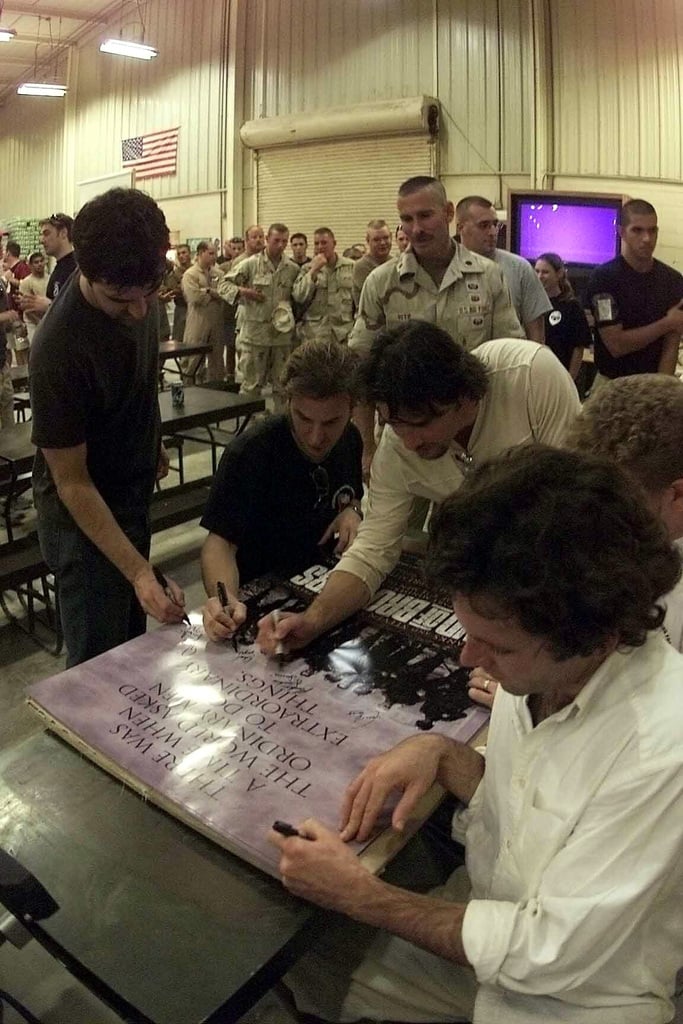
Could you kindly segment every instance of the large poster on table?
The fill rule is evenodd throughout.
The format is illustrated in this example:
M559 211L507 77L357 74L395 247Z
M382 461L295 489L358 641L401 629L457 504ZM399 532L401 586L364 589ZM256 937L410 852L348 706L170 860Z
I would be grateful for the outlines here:
M277 852L266 840L267 829L276 818L296 823L311 816L337 828L344 789L370 758L418 730L435 729L466 742L483 726L487 714L469 704L466 672L457 665L463 630L445 603L433 604L422 595L412 562L398 569L368 609L280 664L260 653L255 645L258 620L274 610L301 611L324 582L326 567L314 567L286 584L263 581L245 592L249 619L234 639L220 645L207 640L196 612L190 626L166 626L29 688L29 701L56 731L82 752L150 800L265 871L277 875Z

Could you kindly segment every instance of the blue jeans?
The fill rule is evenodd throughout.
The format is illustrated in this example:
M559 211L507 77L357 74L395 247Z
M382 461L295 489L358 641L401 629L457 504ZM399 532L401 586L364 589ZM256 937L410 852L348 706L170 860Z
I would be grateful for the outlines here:
M121 573L75 525L64 526L52 520L38 518L38 532L41 551L56 580L60 614L67 654L67 668L77 665L145 632L146 616L138 601L133 588ZM120 527L134 546L145 558L149 557L151 534L147 512L140 514L127 514L116 518Z

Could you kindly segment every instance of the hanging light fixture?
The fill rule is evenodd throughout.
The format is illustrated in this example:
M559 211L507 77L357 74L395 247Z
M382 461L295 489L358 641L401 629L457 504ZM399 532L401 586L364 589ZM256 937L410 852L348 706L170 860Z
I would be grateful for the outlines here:
M10 42L14 40L16 36L15 30L0 27L0 42Z
M140 0L136 0L137 11L141 29L141 42L124 40L122 36L123 30L123 10L124 0L121 0L121 26L118 38L109 38L99 46L101 52L148 61L159 55L156 48L145 43L145 25Z
M57 67L59 47L55 50L52 34L51 18L46 18L49 29L50 56L54 55L55 60L53 82L38 82L38 48L40 44L40 35L42 18L38 14L38 30L34 54L34 76L37 81L22 83L17 88L17 95L32 96L64 97L67 91L67 86L57 83ZM61 17L60 19L60 43L61 41Z
M146 60L150 60L158 55L158 51L153 47L142 43L138 43L124 40L120 38L111 38L100 44L100 51L121 56L129 57Z
M57 84L45 83L22 83L17 89L18 95L63 97L68 90L67 86Z

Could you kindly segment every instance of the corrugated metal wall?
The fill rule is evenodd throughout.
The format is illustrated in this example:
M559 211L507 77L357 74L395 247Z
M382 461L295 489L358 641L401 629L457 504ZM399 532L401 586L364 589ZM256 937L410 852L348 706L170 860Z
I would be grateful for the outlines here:
M683 175L683 150L680 112L683 59L683 8L678 0L586 0L579 4L571 0L550 0L554 94L555 150L554 171L559 174L661 178L679 181Z
M438 96L441 102L440 173L446 179L465 178L452 184L457 190L482 181L497 195L500 175L529 174L531 60L528 4L506 0L344 0L254 0L249 4L246 31L246 59L245 118L252 119L422 94Z
M679 0L452 0L190 0L150 0L145 6L148 39L158 43L162 57L147 65L98 54L95 39L80 48L72 73L72 92L68 102L13 99L3 110L0 180L13 183L0 200L0 215L36 215L69 204L74 182L113 173L120 168L120 139L128 135L182 124L178 176L148 182L149 191L159 198L220 191L229 197L235 229L240 212L248 222L254 210L252 156L248 152L226 165L224 155L236 126L244 120L418 94L438 95L442 106L439 170L454 198L468 191L482 191L504 202L506 185L528 186L532 175L549 187L569 180L583 182L586 189L601 189L605 178L643 181L652 195L677 194L683 173L683 133L680 116L683 39L683 9ZM548 19L548 83L542 96L534 72L534 30L541 13ZM534 124L547 102L553 126L539 166ZM227 40L229 12L240 38Z
M111 174L121 169L121 140L142 133L181 125L177 176L147 180L144 186L155 198L218 190L224 182L225 171L220 161L221 141L226 119L221 113L225 87L224 49L226 5L197 2L188 5L181 0L152 0L146 7L146 38L159 48L161 57L149 63L100 54L97 36L79 48L77 69L72 70L69 101L14 98L3 111L3 144L0 148L0 180L14 182L10 196L5 193L0 201L2 214L44 213L46 194L52 196L46 206L73 209L75 182ZM71 172L65 179L64 162Z
M15 216L38 217L48 213L64 211L64 123L65 109L62 101L49 98L25 98L16 96L0 113L2 127L0 131L0 180L2 187L0 194L0 221ZM30 110L21 102L28 99Z
M245 119L324 109L331 106L347 106L354 103L431 93L434 86L432 20L434 0L261 0L252 0L247 4Z
M221 55L223 47L223 12L221 4L153 1L148 6L146 37L158 47L161 55L156 61L144 62L104 56L93 44L83 51L80 62L77 99L78 111L74 127L76 150L76 181L99 176L117 170L121 165L120 147L122 138L181 125L177 176L147 180L145 187L155 198L217 189L219 184L218 141L219 106L221 98Z

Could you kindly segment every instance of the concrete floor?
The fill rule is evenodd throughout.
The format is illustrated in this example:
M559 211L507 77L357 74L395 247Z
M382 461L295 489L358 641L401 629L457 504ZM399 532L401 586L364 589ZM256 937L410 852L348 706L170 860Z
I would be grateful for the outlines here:
M68 972L33 940L21 951L7 943L0 947L0 986L23 1004L45 1024L120 1024L121 1018L106 1007L73 978ZM43 728L41 721L24 703L24 691L29 684L60 671L64 667L65 655L55 657L39 648L35 643L10 624L0 611L0 749L6 749ZM153 537L152 560L185 589L187 608L199 608L205 599L199 568L199 553L206 533L196 522L165 531ZM274 995L267 997L242 1019L247 1024L293 1024L294 1019ZM209 455L195 453L186 458L186 471L190 479L210 472ZM17 535L32 529L34 514L29 507L20 519ZM18 1024L22 1019L13 1009L6 1009L3 1024ZM157 625L150 620L150 629Z

